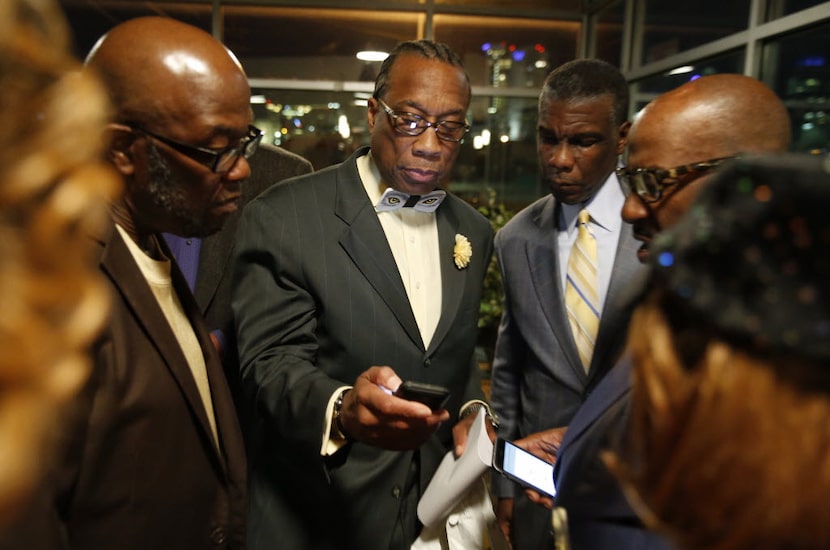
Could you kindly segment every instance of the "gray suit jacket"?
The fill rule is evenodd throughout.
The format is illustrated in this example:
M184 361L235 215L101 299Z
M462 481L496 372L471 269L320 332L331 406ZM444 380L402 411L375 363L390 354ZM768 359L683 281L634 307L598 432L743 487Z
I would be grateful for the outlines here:
M447 386L452 395L446 409L456 412L465 399L482 395L473 355L483 276L492 252L492 228L487 220L466 203L450 194L436 211L441 261L443 310L431 344L425 349L390 247L357 173L356 158L368 152L362 148L344 163L273 187L247 206L241 220L234 269L233 309L237 324L243 381L247 395L254 403L257 423L252 465L250 546L256 548L387 550L402 501L404 483L413 464L420 464L420 489L425 488L441 457L451 447L451 421L416 452L392 452L353 442L328 459L320 455L327 402L337 387L351 383L371 365L390 365L402 378ZM469 267L459 271L452 262L455 234L466 235L474 250ZM414 521L415 507L402 512Z
M491 402L500 420L499 436L511 440L554 427L566 426L591 391L613 365L624 345L631 310L630 302L645 273L635 254L639 244L632 236L630 225L623 223L609 287L607 292L591 366L587 375L582 367L566 314L557 249L557 203L551 194L529 206L514 217L496 236L496 252L503 277L505 293L504 312L499 330L492 373ZM520 498L514 516L518 550L539 547L550 540L549 512ZM518 493L511 481L496 477L493 491L499 496L510 497ZM525 545L521 537L528 537Z

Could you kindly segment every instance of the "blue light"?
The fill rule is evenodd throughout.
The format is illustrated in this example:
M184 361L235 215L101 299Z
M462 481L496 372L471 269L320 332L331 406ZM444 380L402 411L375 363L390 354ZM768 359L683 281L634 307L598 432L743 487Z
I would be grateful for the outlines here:
M665 267L671 267L674 263L674 255L670 252L662 252L658 257L657 261L660 266Z
M481 48L482 50L482 51L486 52L490 50L491 49L491 45L488 41L488 43L484 43Z
M512 56L514 61L517 62L521 62L525 58L526 52L523 50L517 50L513 52Z
M825 58L822 56L810 56L804 58L798 62L798 65L805 67L823 67L825 64Z

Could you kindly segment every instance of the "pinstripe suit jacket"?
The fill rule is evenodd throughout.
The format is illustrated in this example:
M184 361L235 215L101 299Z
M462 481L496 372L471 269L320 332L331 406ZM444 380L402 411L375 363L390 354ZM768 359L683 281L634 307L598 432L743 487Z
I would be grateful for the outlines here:
M198 273L193 294L209 329L222 331L225 340L222 358L223 367L235 401L240 399L238 354L235 331L231 309L231 257L234 246L240 213L244 206L273 184L286 179L311 172L311 163L298 155L268 144L261 144L255 155L250 158L251 176L242 184L242 196L238 211L230 216L220 231L203 239L199 257Z
M252 506L249 544L254 548L387 550L400 504L401 491L412 461L419 460L422 490L451 442L450 421L417 452L393 452L354 442L327 459L319 456L327 402L337 387L351 383L371 365L390 365L402 378L449 386L452 396L447 409L455 412L465 399L482 394L473 355L483 276L492 252L492 228L487 220L467 204L450 194L436 212L441 262L442 312L434 337L425 349L390 247L358 174L355 160L369 149L361 149L342 164L274 186L246 207L241 220L234 266L233 310L237 324L243 383L255 405L257 441L252 452ZM472 243L473 257L467 269L459 270L451 263L455 234L464 234ZM405 512L414 519L415 510Z

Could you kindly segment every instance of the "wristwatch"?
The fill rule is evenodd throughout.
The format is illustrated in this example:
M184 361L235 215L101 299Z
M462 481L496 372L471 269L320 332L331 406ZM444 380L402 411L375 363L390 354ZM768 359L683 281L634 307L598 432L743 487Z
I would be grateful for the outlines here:
M353 388L346 388L339 394L334 403L333 410L333 420L332 424L333 428L333 433L335 437L346 441L350 440L349 436L344 432L340 416L344 398L346 393Z
M488 404L479 400L472 400L463 405L459 414L459 421L462 420L468 416L476 414L481 409L485 409L488 421L495 430L499 427L499 422L497 416L492 411Z

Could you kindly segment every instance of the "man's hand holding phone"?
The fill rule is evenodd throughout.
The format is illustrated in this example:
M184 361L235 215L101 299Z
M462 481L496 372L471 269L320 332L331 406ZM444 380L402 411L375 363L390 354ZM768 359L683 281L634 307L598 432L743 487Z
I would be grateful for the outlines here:
M373 366L359 376L354 385L353 389L345 394L341 408L340 423L345 434L355 440L389 450L411 450L419 447L450 417L449 412L441 408L434 410L420 402L401 398L389 394L388 388L396 390L402 385L402 381L389 366Z

